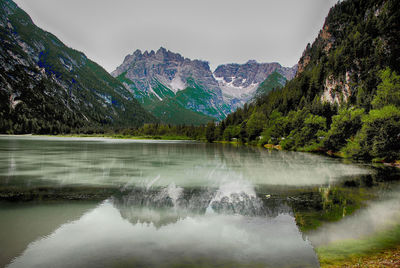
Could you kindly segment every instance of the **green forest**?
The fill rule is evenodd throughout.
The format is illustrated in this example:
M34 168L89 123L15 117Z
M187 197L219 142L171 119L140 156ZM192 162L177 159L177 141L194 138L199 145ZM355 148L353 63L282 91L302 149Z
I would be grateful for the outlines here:
M262 145L267 144L280 145L282 149L288 150L325 152L351 158L379 161L394 161L400 159L400 43L400 12L399 1L364 1L344 1L337 4L332 8L326 20L324 28L328 33L321 32L313 44L307 47L299 63L308 62L301 72L283 88L278 88L231 114L224 120L216 125L207 127L207 140L211 141L218 140L229 141L236 139L242 142ZM350 72L350 96L344 101L344 86L339 83L332 91L339 98L338 102L324 101L321 96L324 92L327 77L342 78Z

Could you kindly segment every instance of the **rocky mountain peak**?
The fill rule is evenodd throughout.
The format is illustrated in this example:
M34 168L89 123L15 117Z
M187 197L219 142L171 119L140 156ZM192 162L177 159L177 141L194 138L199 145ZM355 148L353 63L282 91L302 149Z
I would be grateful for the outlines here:
M139 49L137 49L137 51L136 49L132 55L135 56L141 56L142 55L142 51Z
M172 97L177 96L177 92L190 88L197 90L191 93L201 97L207 96L207 100L191 99L185 104L185 108L189 108L194 111L218 118L222 118L228 113L234 110L253 98L259 85L271 74L276 71L284 77L282 83L293 78L298 66L290 67L283 67L278 62L266 63L259 63L255 60L250 60L243 64L232 63L218 66L213 73L207 61L186 58L161 46L156 52L152 51L144 51L136 50L132 55L128 55L123 62L112 74L114 77L118 77L131 92L134 92L136 98L140 99L145 104L147 100L154 101L162 101Z
M255 60L250 60L243 64L232 63L218 66L213 74L219 85L223 93L225 100L235 107L239 107L253 98L258 86L270 75L275 71L279 73L288 80L293 78L297 69L297 65L290 67L282 67L278 62L266 63L259 63Z
M140 50L136 50L132 55L128 55L123 62L112 74L115 77L122 75L133 82L134 87L143 92L151 92L157 83L161 83L175 93L186 88L188 79L195 82L199 85L204 85L204 87L213 91L219 91L218 84L214 79L208 63L204 61L185 58L178 53L172 52L161 46L156 52L152 51L146 51L142 53ZM164 97L157 95L160 100Z
M258 62L256 60L252 59L253 60L249 60L245 63L248 64L258 64Z

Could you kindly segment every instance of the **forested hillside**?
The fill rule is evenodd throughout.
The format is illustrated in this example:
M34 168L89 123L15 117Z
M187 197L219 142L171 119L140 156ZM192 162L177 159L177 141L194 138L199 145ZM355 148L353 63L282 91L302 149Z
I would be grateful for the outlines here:
M0 133L44 133L49 134L64 133L74 131L84 131L91 129L140 126L147 122L159 122L154 117L144 110L123 85L109 74L101 67L89 59L82 53L66 46L55 36L35 26L30 17L11 0L0 0Z
M323 28L312 45L308 44L299 62L296 78L288 82L284 88L274 90L257 98L254 102L231 114L216 127L215 131L208 131L208 140L231 140L235 138L252 143L280 145L284 149L306 151L322 151L335 153L354 158L373 159L377 161L393 161L400 158L400 11L400 2L395 0L346 0L338 3L330 10Z

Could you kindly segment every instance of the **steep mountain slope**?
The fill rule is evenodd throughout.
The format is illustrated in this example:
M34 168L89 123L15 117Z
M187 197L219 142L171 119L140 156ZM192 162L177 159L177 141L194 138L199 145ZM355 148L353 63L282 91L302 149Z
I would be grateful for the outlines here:
M11 0L0 0L0 115L0 132L29 133L56 133L69 131L86 127L115 126L138 126L146 122L157 122L155 118L143 109L124 86L98 65L90 60L82 53L67 47L53 35L35 26L30 17Z
M307 96L312 99L316 94L321 95L322 100L331 103L346 104L344 103L359 104L368 111L371 107L370 103L380 81L378 72L388 67L399 74L400 68L400 47L399 43L400 35L399 22L395 20L399 17L399 1L381 0L377 1L359 0L350 0L339 3L331 9L323 27L313 44L307 46L298 64L297 83L301 80L309 79L308 84L310 89Z
M177 114L186 111L185 123L191 122L190 117L198 123L205 123L211 119L221 120L229 113L242 106L254 96L259 85L275 70L287 78L279 81L285 83L287 79L292 79L298 67L286 68L277 63L267 63L261 64L251 60L245 64L236 64L220 65L213 74L207 62L187 59L162 47L157 51L143 52L137 50L131 55L126 56L123 63L111 74L123 83L130 92L153 114L169 123L184 123L178 120Z
M376 161L393 161L400 158L400 2L396 0L345 0L337 3L330 11L322 29L312 45L308 44L298 64L298 71L295 78L287 83L282 89L272 90L269 94L261 96L253 103L229 115L219 126L224 128L216 131L229 139L238 137L244 141L279 144L284 149L309 151L313 150L337 152L341 155L357 158L372 159Z

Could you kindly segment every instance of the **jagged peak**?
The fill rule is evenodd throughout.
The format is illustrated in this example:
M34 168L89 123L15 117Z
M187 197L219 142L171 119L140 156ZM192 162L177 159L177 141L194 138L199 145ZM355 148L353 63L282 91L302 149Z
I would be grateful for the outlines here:
M157 51L158 54L159 52L162 53L171 52L165 48L161 46Z
M249 60L245 63L248 64L258 64L257 60L252 59L250 60Z
M142 55L142 51L140 49L136 49L132 55L137 56L138 55Z

